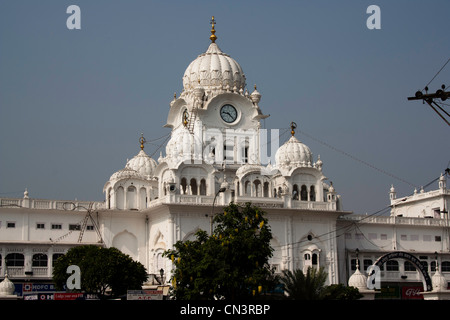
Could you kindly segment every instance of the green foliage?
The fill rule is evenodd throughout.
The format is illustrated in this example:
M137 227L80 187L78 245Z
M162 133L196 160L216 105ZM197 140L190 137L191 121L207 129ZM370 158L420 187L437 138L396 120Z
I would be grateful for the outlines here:
M140 263L135 261L129 256L114 248L104 248L92 245L86 245L72 248L63 256L56 261L53 271L53 280L58 290L62 289L70 275L66 273L67 267L71 265L76 265L80 267L81 273L81 291L103 295L109 287L114 296L125 294L127 290L140 289L147 277L147 273L145 267Z
M344 286L343 284L335 284L325 287L323 292L322 293L322 299L327 300L356 300L362 298L363 296L359 291L357 288L353 287Z
M273 273L268 264L268 260L272 255L273 250L270 245L272 234L266 218L264 218L264 212L248 203L241 207L232 203L224 209L223 214L216 215L214 219L215 228L211 237L204 230L196 233L196 240L183 242L179 241L175 244L173 250L168 250L163 254L172 259L175 269L172 276L173 289L171 293L174 298L194 300L221 298L229 299L250 298L258 296L275 285Z
M288 295L287 299L300 300L353 300L360 299L362 296L357 288L351 287L346 287L342 284L338 284L326 286L324 285L327 277L327 274L322 267L318 269L309 267L305 275L302 270L298 269L293 272L289 270L283 270L283 275L281 279L285 291Z
M316 300L320 299L323 290L327 275L323 268L318 269L309 267L305 275L302 270L298 269L293 272L289 270L283 270L283 275L281 279L284 286L285 292L289 295L289 299L300 300Z

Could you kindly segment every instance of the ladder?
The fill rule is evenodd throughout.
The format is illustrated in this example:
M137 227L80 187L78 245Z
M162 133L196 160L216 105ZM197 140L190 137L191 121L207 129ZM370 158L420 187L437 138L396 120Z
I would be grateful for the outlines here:
M78 241L78 243L81 243L83 236L87 226L88 221L90 220L92 223L96 231L99 238L99 243L103 243L103 240L98 225L94 219L91 214L92 212L92 207L93 203L91 202L87 211L87 213L83 220L81 227L79 236Z
M197 109L195 106L192 110L191 114L190 114L187 126L188 129L191 134L194 134L194 129L195 121L197 117Z

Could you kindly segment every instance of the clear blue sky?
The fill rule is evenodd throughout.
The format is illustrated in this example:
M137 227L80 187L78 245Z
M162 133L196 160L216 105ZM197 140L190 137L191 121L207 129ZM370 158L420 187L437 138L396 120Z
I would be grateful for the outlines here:
M425 86L450 57L450 1L444 1L114 1L74 1L0 1L0 197L21 197L27 187L32 198L95 200L103 200L102 188L108 178L139 151L138 139L142 131L148 141L168 134L170 130L164 127L173 93L182 90L182 76L188 64L207 49L209 43L210 17L215 15L218 46L240 63L246 75L249 91L256 83L262 96L260 107L270 116L265 123L266 128L286 129L293 120L306 135L299 132L295 135L311 148L315 159L319 153L324 163L323 171L341 195L344 209L360 213L371 213L388 205L388 194L391 183L396 187L399 196L411 194L415 188L407 183L420 186L439 176L450 162L449 140L450 128L426 104L406 99ZM370 30L366 27L367 7L376 3L381 9L381 30ZM81 30L68 30L66 9L71 3L81 7ZM450 85L450 62L429 86L433 92L443 84ZM145 150L149 155L156 149L156 145L147 144ZM375 170L354 158L380 169ZM395 174L400 180L379 171Z

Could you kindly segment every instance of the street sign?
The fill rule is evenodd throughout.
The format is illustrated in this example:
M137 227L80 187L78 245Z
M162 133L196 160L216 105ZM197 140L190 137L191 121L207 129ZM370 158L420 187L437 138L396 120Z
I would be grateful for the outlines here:
M127 300L162 300L163 298L163 291L161 290L128 290L127 293Z

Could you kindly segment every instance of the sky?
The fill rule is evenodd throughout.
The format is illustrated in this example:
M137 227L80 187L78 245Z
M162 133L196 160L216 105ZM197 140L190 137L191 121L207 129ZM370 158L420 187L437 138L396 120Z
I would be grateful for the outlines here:
M144 150L156 160L159 156L159 138L170 133L170 129L164 128L173 94L182 90L182 76L189 63L208 48L211 16L215 16L217 45L241 65L247 78L247 88L251 92L255 83L262 96L259 106L269 116L263 123L264 128L285 130L293 120L298 124L296 137L311 148L315 160L319 154L323 163L323 172L341 196L343 209L359 214L371 214L389 205L389 189L393 183L399 197L408 195L438 177L450 164L450 128L426 103L406 100L428 84L431 92L450 84L450 63L429 83L450 57L450 1L362 1L269 1L265 0L227 1L134 1L82 1L15 1L0 1L0 197L22 197L26 187L31 198L97 201L104 201L103 187L113 173L125 166L126 162L139 152L139 137L142 132L148 142ZM70 5L78 5L81 11L81 30L68 29L66 23L71 14L65 12ZM380 29L369 29L366 24L373 14L365 12L371 4L380 7ZM424 190L437 189L436 181Z

